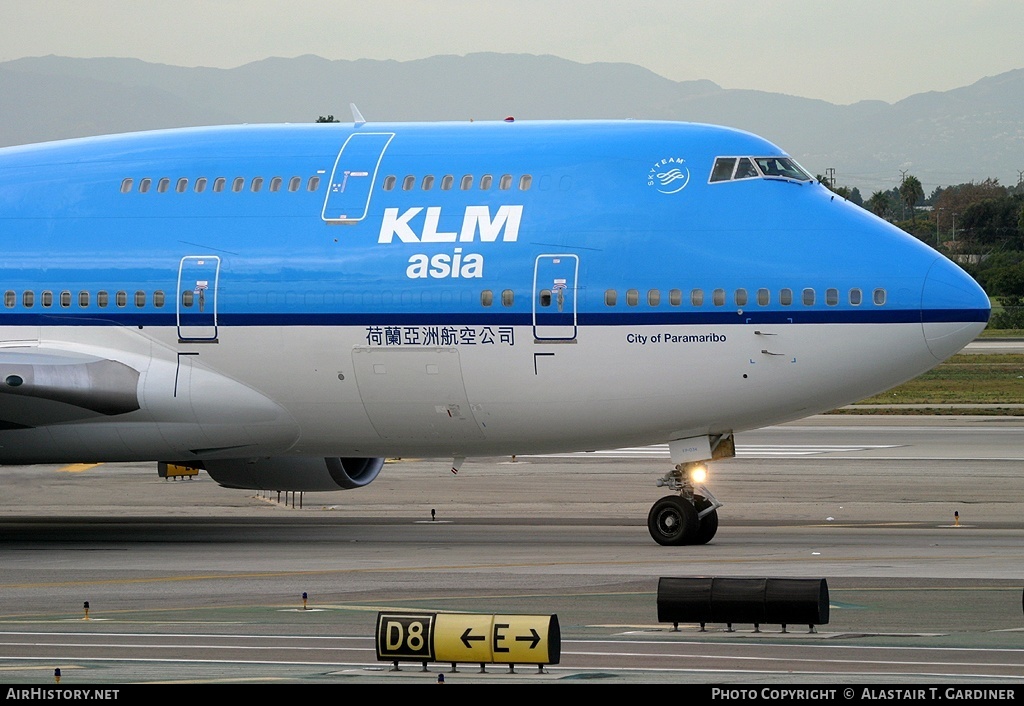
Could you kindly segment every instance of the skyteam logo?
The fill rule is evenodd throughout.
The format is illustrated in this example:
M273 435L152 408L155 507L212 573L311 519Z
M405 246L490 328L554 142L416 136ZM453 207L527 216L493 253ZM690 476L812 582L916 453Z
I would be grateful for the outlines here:
M688 185L690 174L684 159L675 157L668 157L655 162L649 171L648 178L648 186L654 188L659 192L665 194L673 194L681 191Z

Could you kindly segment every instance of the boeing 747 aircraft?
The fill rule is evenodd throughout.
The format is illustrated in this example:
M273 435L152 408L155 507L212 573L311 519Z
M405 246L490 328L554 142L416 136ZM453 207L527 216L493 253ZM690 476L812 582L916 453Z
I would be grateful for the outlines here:
M226 487L300 491L354 489L371 483L391 456L465 457L575 451L668 443L672 462L658 483L672 492L654 503L647 521L653 539L667 545L707 543L717 531L719 503L701 476L707 462L734 454L734 433L830 410L915 377L959 350L985 327L990 301L976 283L948 259L886 222L830 193L778 147L752 134L716 126L659 122L482 122L376 125L358 120L351 124L265 125L168 130L0 149L0 225L4 241L0 283L0 464L155 461L202 470Z

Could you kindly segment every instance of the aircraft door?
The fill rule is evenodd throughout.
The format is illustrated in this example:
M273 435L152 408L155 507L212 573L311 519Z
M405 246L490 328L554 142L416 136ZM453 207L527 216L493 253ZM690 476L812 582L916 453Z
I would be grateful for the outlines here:
M579 258L575 254L539 255L535 263L533 294L533 318L534 338L539 341L564 341L575 340L577 328L576 307Z
M180 342L216 342L218 335L217 312L217 297L220 261L219 256L185 256L180 260L176 301L178 337Z
M395 133L355 133L348 138L339 153L330 179L321 219L330 224L355 223L362 220L368 213L370 199L378 168L384 152Z

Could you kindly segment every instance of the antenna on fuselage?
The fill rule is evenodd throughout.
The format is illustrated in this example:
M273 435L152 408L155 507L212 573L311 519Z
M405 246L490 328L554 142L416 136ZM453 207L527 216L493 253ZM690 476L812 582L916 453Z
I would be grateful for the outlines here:
M364 125L366 121L355 104L350 102L350 108L353 116L353 120L356 126Z

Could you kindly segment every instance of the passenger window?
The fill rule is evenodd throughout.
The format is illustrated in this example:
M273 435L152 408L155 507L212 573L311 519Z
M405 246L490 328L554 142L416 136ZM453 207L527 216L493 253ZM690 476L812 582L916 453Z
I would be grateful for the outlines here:
M780 305L785 306L789 306L792 304L793 296L792 290L788 288L783 288L780 292L779 299Z
M161 290L156 290L153 295L153 305L158 308L163 308L165 301L165 293Z
M214 192L219 193L224 191L226 184L226 179L223 177L219 177L215 179L213 190Z
M725 303L725 290L718 288L713 291L713 306L723 306Z
M384 178L383 184L383 189L386 191L391 191L394 189L396 182L396 177L393 175L389 175Z
M207 178L201 177L196 180L194 187L194 191L197 193L201 193L204 192L208 182Z
M511 188L512 180L512 176L509 174L505 174L500 178L499 185L499 189L503 190L507 190Z
M460 185L460 189L464 191L471 189L473 184L474 178L472 175L464 175L461 180Z
M158 193L165 193L168 191L170 182L169 178L165 177L159 180L157 188Z
M135 292L134 299L134 303L136 307L140 308L144 308L146 305L146 295L144 291L139 290Z
M184 308L190 308L193 306L194 298L194 292L191 290L183 290L181 297L181 303Z
M69 308L71 305L71 298L72 296L70 291L65 290L60 293L60 306L63 308Z
M691 305L698 307L702 306L704 298L703 290L699 289L692 289L690 296Z
M511 307L514 302L514 294L513 290L507 289L502 291L502 302L503 306L507 307Z
M481 177L479 184L479 188L486 191L490 189L492 185L493 179L492 175L486 174Z
M551 304L552 295L550 290L544 289L539 294L539 302L542 307L549 307Z
M434 184L435 178L433 175L427 175L422 178L421 188L423 191L427 191L431 190Z
M232 187L232 191L236 193L243 191L245 180L241 177L236 177L233 181Z
M273 177L270 184L270 191L275 192L280 191L283 181L281 177Z
M647 297L647 301L648 305L652 307L656 307L660 305L660 290L654 289L648 291Z
M90 301L90 295L88 291L82 291L78 292L78 301L79 307L84 308L88 308Z
M680 306L682 301L682 294L681 290L677 289L672 289L669 293L669 301L671 306Z
M493 302L493 292L490 290L483 290L481 294L481 302L482 306L487 307L492 306Z
M316 192L318 189L320 181L320 176L312 176L308 178L307 187L307 191L312 192Z
M805 288L802 292L802 301L805 306L813 306L815 303L815 290L810 288Z
M126 178L122 181L120 189L121 193L128 193L132 190L133 182L133 178Z
M757 295L757 302L759 306L765 306L769 305L770 301L770 293L768 289L764 288L759 288Z
M31 290L27 290L23 292L22 303L25 308L32 308L34 305L34 292Z
M748 296L746 290L742 288L736 290L734 296L736 306L746 306L748 301Z
M836 306L838 303L838 290L834 288L830 288L826 290L826 305L831 306Z
M115 302L117 307L122 308L126 306L127 302L127 295L125 291L118 291L115 295Z
M886 289L879 288L874 290L873 295L873 300L874 304L880 306L886 304Z
M41 303L43 307L48 308L52 306L53 302L53 292L46 290L41 293Z
M262 177L254 177L251 182L251 191L255 193L260 191L262 187L264 180Z
M107 291L102 290L97 293L97 306L101 308L107 307L109 302L109 296Z
M606 306L613 307L617 305L617 290L611 289L607 289L604 296Z
M414 188L416 180L415 176L411 175L408 175L403 179L402 188L403 191L410 191Z
M709 182L727 181L731 179L736 161L736 158L719 157L715 162Z
M519 191L526 191L530 189L532 182L532 175L522 175L519 181Z
M188 179L183 177L177 180L176 185L176 193L183 193L187 191L188 187Z
M629 289L626 293L626 301L627 305L632 307L638 305L639 301L639 294L637 289Z
M147 178L143 178L140 182L139 187L139 193L146 193L149 191L151 184L151 179Z
M298 191L301 185L301 178L297 176L292 176L294 177L290 178L288 188L289 192L294 192Z
M15 291L10 290L6 290L4 296L4 301L5 307L9 308L13 308L16 304L17 300L17 296Z
M862 302L862 291L858 288L852 288L849 292L849 303L854 306L859 306Z
M440 188L443 190L449 190L452 188L454 181L453 175L446 175L442 178Z

